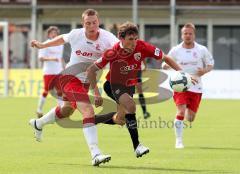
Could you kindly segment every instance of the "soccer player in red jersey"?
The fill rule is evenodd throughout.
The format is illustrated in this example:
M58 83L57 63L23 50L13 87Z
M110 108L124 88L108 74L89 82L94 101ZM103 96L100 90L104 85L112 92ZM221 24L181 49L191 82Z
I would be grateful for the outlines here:
M135 87L138 81L137 77L137 73L141 70L141 64L144 59L151 57L156 59L165 61L169 66L176 70L182 70L170 57L166 55L158 48L144 41L138 39L138 30L137 26L130 22L126 22L120 26L118 36L121 41L116 44L110 49L105 52L102 58L98 59L93 65L88 68L87 72L90 83L92 88L96 88L97 85L96 80L96 71L103 68L110 62L110 69L106 77L107 80L104 84L104 89L108 96L115 100L118 106L117 114L114 112L107 114L112 116L112 119L108 121L110 125L115 123L122 125L126 123L129 132L131 137L136 156L136 157L140 157L145 154L149 153L149 148L142 145L139 141L137 125L136 116L136 105L133 99L133 95L135 92Z

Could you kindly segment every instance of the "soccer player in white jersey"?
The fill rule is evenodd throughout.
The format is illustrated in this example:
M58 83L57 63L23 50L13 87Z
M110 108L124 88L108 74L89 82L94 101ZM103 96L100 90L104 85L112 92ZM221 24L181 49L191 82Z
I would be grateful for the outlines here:
M59 46L50 47L42 49L40 49L38 53L38 57L41 62L43 62L43 72L44 76L43 77L44 83L44 87L43 92L40 97L39 100L37 111L37 115L40 119L41 116L43 116L43 112L42 112L45 101L48 94L49 90L51 90L53 86L51 84L53 83L51 83L54 78L56 78L56 75L63 71L64 67L63 58L62 59L63 53L63 49L64 49L63 45L59 45ZM57 26L50 26L47 30L48 41L58 36L60 32Z
M182 27L181 31L181 35L183 42L178 45L174 47L170 50L169 55L180 65L183 70L193 76L198 82L191 87L185 92L174 92L174 101L176 105L177 110L176 117L174 123L176 139L176 143L175 147L179 149L184 148L183 141L183 121L185 117L190 123L194 121L199 105L201 101L202 91L202 87L201 76L209 72L213 69L214 64L214 60L211 54L205 46L198 44L195 40L195 34L196 30L194 24L188 23ZM164 65L164 69L168 68L167 65Z
M61 107L59 106L55 107L42 117L38 119L31 119L29 123L34 128L36 140L41 141L42 129L46 124L50 124L61 118L68 117L73 113L76 107L83 115L83 132L92 157L92 165L96 166L102 163L108 162L112 157L109 155L103 155L98 147L97 130L95 124L94 115L94 111L88 97L89 83L85 74L85 70L80 70L84 73L80 73L75 76L71 75L71 72L78 71L81 65L85 65L93 62L100 58L103 52L114 45L118 40L113 34L105 30L99 28L99 20L97 11L92 9L88 9L83 12L82 16L82 20L83 28L79 29L73 29L70 33L61 35L53 39L53 40L42 43L35 40L31 42L32 47L40 48L38 49L54 46L61 45L68 42L71 46L72 51L69 63L66 66L66 73L60 77L67 81L66 84L62 86L63 97L68 101L64 101L64 105ZM94 100L96 108L102 104L102 100L96 86ZM65 77L68 79L64 79Z

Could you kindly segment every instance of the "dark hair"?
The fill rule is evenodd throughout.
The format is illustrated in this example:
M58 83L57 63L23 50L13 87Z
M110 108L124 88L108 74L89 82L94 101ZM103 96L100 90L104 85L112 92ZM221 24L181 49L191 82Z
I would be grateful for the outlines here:
M124 38L128 35L137 34L138 36L138 27L134 24L130 22L126 22L122 24L119 28L118 37L120 38Z

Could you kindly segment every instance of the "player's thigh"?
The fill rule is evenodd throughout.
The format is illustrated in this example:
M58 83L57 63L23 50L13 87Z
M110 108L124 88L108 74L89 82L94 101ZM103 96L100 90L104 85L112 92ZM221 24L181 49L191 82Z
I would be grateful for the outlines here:
M177 115L179 115L184 116L185 114L186 107L188 103L187 94L186 92L174 92L173 98L177 109Z
M83 118L90 118L94 117L94 111L93 107L90 102L78 101L77 103L76 101L77 107L77 108L81 113L83 116Z
M185 116L185 114L187 106L186 104L178 104L180 105L176 105L177 111L177 115L184 116Z
M125 110L130 113L135 113L136 111L136 105L133 99L129 94L125 93L123 94L119 97L119 104L124 107Z
M187 106L188 110L193 111L189 113L191 114L194 113L197 113L200 103L201 103L202 93L189 92L188 97L188 99L189 101Z
M194 121L196 116L196 112L195 112L190 109L186 109L186 114L185 114L187 119L189 122L193 122Z

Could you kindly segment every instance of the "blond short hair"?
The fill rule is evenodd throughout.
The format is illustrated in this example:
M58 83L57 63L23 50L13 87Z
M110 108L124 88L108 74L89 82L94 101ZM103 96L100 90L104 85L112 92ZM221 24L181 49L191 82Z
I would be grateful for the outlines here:
M187 23L182 27L181 32L184 30L182 29L189 28L193 29L194 33L196 33L196 29L194 24L192 23Z
M82 21L83 21L85 16L94 16L95 15L99 18L98 12L96 10L92 9L89 9L85 10L82 14Z

